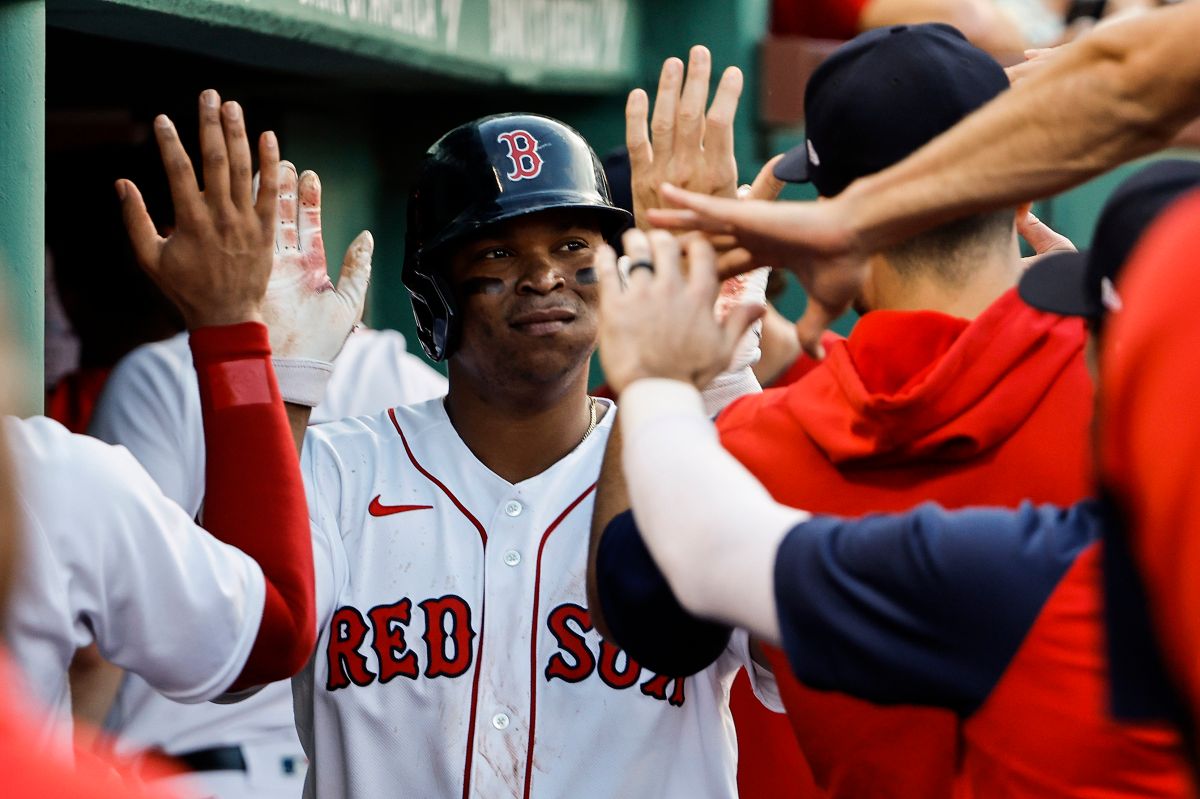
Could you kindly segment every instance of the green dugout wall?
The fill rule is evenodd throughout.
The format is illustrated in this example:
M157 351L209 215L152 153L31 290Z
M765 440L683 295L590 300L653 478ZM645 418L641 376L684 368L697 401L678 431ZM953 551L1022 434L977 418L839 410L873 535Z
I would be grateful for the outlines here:
M333 270L357 230L370 227L379 242L369 321L412 334L411 314L400 281L405 193L423 148L449 127L486 113L526 109L558 116L580 128L601 154L622 144L624 96L632 86L654 87L662 60L700 41L713 49L715 68L739 64L749 77L737 128L738 157L747 181L772 152L795 141L795 133L762 130L757 121L756 50L766 24L768 0L0 0L0 264L13 320L35 371L41 366L44 231L63 221L44 217L43 178L66 147L78 148L103 138L145 146L154 113L170 113L184 132L194 127L196 95L209 85L244 103L251 128L278 130L285 157L321 173L325 191L325 238ZM1052 204L1047 218L1066 232L1086 238L1102 196L1087 186ZM799 291L791 291L784 309L797 314L803 305Z

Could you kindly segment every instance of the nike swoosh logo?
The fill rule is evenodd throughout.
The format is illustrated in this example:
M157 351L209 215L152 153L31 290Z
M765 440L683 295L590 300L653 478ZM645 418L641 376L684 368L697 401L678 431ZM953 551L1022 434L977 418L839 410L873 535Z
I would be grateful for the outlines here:
M367 511L373 516L380 517L401 513L420 510L432 509L434 507L429 505L386 505L380 502L381 495L377 495L371 502Z

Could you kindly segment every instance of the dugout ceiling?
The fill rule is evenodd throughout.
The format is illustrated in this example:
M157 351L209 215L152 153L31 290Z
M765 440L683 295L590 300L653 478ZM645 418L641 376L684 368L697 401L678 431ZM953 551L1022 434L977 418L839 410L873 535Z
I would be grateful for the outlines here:
M49 0L49 24L116 38L169 46L260 67L269 67L296 73L394 81L405 74L418 73L455 82L578 92L613 90L631 80L637 53L639 18L634 0Z

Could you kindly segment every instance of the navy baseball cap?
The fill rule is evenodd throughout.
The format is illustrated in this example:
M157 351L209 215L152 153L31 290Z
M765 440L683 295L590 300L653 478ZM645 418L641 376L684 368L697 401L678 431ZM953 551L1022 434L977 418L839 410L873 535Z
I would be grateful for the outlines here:
M968 42L958 30L944 23L882 27L862 34L835 50L812 74L805 93L805 142L789 151L773 170L778 179L789 182L812 182L821 196L834 197L855 180L896 164L1010 86L1000 63Z
M1179 159L1157 161L1129 177L1114 190L1103 207L1095 228L1091 250L1081 252L1054 253L1041 258L1024 273L1018 285L1018 293L1026 303L1037 309L1065 316L1081 316L1101 325L1107 312L1118 309L1120 301L1114 286L1120 272L1146 229L1175 199L1200 186L1200 162Z

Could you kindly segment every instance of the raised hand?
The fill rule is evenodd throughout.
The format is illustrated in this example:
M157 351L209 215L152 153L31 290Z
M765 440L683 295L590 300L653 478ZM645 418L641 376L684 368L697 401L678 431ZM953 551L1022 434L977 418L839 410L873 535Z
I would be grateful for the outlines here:
M677 58L667 58L662 68L652 119L648 127L649 98L643 89L636 89L629 94L626 109L626 142L630 157L635 220L639 228L648 229L647 210L663 206L659 186L666 181L706 195L733 198L737 190L737 166L734 154L733 124L743 84L742 72L734 66L725 70L707 115L705 111L711 72L711 56L707 48L698 45L691 48L685 81L683 63Z
M200 138L204 191L199 188L191 161L172 122L164 114L156 118L154 128L171 191L176 226L169 237L160 237L137 187L130 180L117 180L116 189L122 205L125 224L140 265L180 310L189 329L261 320L261 306L271 272L275 219L275 177L278 171L278 145L273 132L262 133L258 145L260 167L272 177L256 202L252 186L253 169L242 109L235 101L222 104L217 91L207 90L200 95Z
M295 166L286 160L277 166L277 196L272 198L278 207L273 265L263 313L269 328L272 350L276 358L305 359L332 362L362 316L370 274L374 242L368 230L359 234L347 249L336 289L329 277L321 230L321 184L316 172L306 171L298 177ZM267 191L264 176L259 198Z
M703 388L728 367L741 337L764 312L761 305L740 304L732 307L724 320L718 321L712 311L720 288L716 270L716 255L710 243L699 235L684 239L688 264L686 277L681 268L681 242L665 231L653 231L648 235L635 229L625 233L625 250L649 254L653 268L633 267L623 289L614 251L605 245L598 251L596 261L600 294L600 354L607 381L619 393L636 379L651 377L678 379Z

